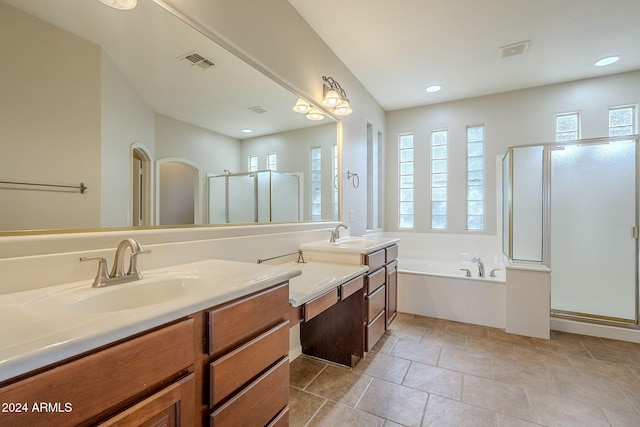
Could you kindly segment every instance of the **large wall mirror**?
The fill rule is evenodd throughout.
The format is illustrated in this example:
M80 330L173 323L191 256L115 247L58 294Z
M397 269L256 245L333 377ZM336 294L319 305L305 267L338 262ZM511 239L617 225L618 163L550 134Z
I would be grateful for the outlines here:
M0 0L0 219L0 233L30 230L93 229L100 228L244 222L330 220L338 218L337 124L330 119L314 122L291 110L298 98L150 0L138 0L137 7L129 11L117 11L95 0ZM232 214L251 210L254 214L244 217Z

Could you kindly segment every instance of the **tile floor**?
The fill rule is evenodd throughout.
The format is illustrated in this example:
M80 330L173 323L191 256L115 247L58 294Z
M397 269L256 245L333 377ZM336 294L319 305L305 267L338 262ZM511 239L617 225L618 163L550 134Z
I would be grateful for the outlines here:
M508 334L501 330L439 319L401 314L373 349L353 370L304 356L299 357L291 363L290 398L290 426L386 426L562 426L640 426L640 344L596 338L553 331L551 340L543 340Z

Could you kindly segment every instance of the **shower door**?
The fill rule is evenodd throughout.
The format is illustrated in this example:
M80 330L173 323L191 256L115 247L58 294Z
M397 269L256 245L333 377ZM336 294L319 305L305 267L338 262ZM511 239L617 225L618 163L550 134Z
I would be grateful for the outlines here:
M550 221L551 301L552 312L557 315L565 315L631 324L637 323L637 241L633 234L637 234L636 193L636 140L551 147Z

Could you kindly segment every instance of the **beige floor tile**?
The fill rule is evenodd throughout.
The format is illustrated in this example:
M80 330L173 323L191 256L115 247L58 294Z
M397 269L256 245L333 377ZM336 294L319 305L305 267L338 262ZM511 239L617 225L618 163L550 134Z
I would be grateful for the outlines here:
M427 329L422 338L421 342L449 349L454 349L464 351L466 350L466 336L455 334L440 330L435 330Z
M378 379L374 379L358 404L356 408L407 426L419 426L421 422L428 394L424 392L400 385Z
M386 333L394 337L409 340L415 341L419 342L427 329L424 327L416 325L412 323L406 322L399 322L397 318L390 326Z
M495 427L497 424L497 418L494 412L469 405L460 402L435 395L430 395L428 401L427 408L422 426L425 427L458 427L462 426L485 427Z
M365 426L403 427L423 424L427 426L464 426L530 427L535 425L568 427L607 426L640 426L640 344L554 331L550 340L543 340L509 334L501 330L428 317L401 313L382 338L353 370L304 356L300 357L291 363L290 425Z
M605 415L611 426L616 427L635 427L640 426L640 415L635 415L613 410L606 408L602 408Z
M463 386L462 401L469 404L528 421L534 421L533 413L530 407L525 389L517 385L507 384L470 375L465 375L463 381Z
M537 348L541 350L548 351L570 355L586 357L592 357L580 341L568 339L556 339L546 340L534 338L534 341Z
M514 345L486 338L468 337L466 343L466 352L483 354L498 358L504 358L516 360L517 356Z
M361 397L366 389L372 381L372 377L355 374L348 369L332 366L328 366L304 389L311 393L318 395L347 406L354 407Z
M558 388L558 394L563 397L603 406L629 413L637 413L635 408L627 399L619 387L612 381L607 381L599 377L587 372L556 372L553 375Z
M406 376L403 385L452 399L460 400L462 393L462 382L463 374L458 372L419 363L412 363Z
M519 385L529 390L534 390L558 394L558 389L550 370L543 367L506 359L497 358L493 360L493 368L494 380L508 384Z
M399 339L390 353L390 355L399 357L426 364L436 365L440 355L441 347L422 342L417 342Z
M358 363L353 369L354 374L371 376L399 384L402 382L411 362L405 359L388 355L383 353L370 352L367 356Z
M336 427L340 426L357 427L382 427L385 423L385 419L379 417L364 411L357 410L353 408L333 402L326 402L309 422L308 427Z
M305 387L328 365L325 363L315 359L303 356L300 356L290 363L290 385L303 389Z
M537 422L543 425L554 427L588 427L610 426L600 408L594 405L546 393L532 392L528 392L529 398Z
M385 333L378 341L371 350L372 351L384 353L389 354L399 339L389 333Z
M443 349L437 366L444 368L485 378L492 379L493 375L492 363L490 357L480 354L469 353L462 351L447 349Z
M304 426L314 415L327 399L310 394L296 388L291 387L289 395L289 423L290 427Z
M411 321L412 324L432 330L438 330L445 331L449 323L448 320L431 317L415 315Z
M516 353L520 362L532 366L542 367L548 369L552 372L557 371L570 370L572 366L566 354L562 353L555 353L552 351L544 351L516 346Z
M450 321L447 326L447 332L463 335L471 337L484 338L488 338L488 327L466 323Z

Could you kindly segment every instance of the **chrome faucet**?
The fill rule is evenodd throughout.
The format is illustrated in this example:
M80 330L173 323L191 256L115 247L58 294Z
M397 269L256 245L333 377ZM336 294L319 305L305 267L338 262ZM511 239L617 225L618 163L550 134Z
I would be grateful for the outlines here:
M477 256L470 261L476 263L478 263L479 277L485 277L485 271L483 262L481 258Z
M111 273L108 272L107 262L105 258L101 257L89 256L80 258L81 262L95 260L99 261L98 272L91 287L103 287L143 279L137 263L137 256L144 253L148 253L151 251L145 251L137 240L133 239L125 239L117 246L113 267ZM127 250L130 250L129 267L125 274L124 260Z
M340 236L339 232L340 228L344 228L346 231L348 228L348 226L342 223L339 223L331 233L329 242L335 242L339 240Z

